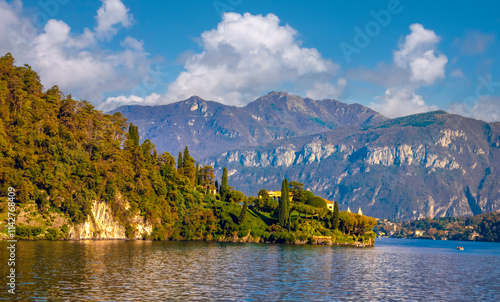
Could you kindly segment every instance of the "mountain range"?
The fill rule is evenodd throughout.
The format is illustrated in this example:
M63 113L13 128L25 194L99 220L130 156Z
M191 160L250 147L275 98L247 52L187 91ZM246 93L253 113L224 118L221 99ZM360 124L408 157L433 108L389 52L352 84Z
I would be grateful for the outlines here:
M150 139L160 152L167 151L174 155L186 146L200 163L213 165L219 178L223 167L228 167L230 184L247 194L256 196L259 189L278 190L284 177L304 183L306 188L325 198L338 201L342 210L361 208L364 214L381 218L395 218L405 220L427 217L462 216L500 210L500 186L497 182L500 165L500 123L489 123L439 111L420 114L394 119L388 119L370 108L357 104L348 104L333 100L314 100L281 92L272 92L243 107L229 106L195 97L177 103L160 106L124 106L114 110L120 112L139 128L141 139Z

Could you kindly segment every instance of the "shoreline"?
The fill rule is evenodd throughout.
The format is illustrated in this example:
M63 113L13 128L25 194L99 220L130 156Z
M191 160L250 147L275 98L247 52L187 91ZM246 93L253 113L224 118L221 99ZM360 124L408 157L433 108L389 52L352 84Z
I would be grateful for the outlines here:
M53 240L45 239L39 238L41 239L15 239L17 242L22 241L70 241L74 242L81 241L138 241L165 242L169 241L174 242L209 242L232 243L251 243L268 244L291 245L318 245L329 246L348 247L365 248L374 247L374 243L370 244L359 242L350 243L344 242L332 242L332 240L328 240L316 241L312 242L297 240L293 243L279 242L266 241L256 240L230 240L201 240L156 240L145 238L141 239L119 238L95 238L73 239L61 239ZM5 238L0 238L1 241L6 241L11 239Z

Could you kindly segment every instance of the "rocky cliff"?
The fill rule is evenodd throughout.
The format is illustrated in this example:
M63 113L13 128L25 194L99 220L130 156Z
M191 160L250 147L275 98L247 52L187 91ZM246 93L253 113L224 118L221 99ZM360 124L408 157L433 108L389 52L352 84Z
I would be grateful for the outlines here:
M276 190L284 177L302 182L316 194L339 201L342 209L361 207L364 213L375 217L409 219L424 217L459 216L500 210L500 187L497 182L500 165L500 124L483 122L439 111L394 119L387 119L369 108L356 104L346 104L332 100L318 101L278 92L273 92L241 108L227 106L193 97L185 101L165 106L151 107L130 106L118 108L133 124L138 124L142 139L150 139L157 145L158 151L169 151L175 156L186 144L201 163L215 166L219 178L223 167L227 167L230 177L230 185L254 197L261 188Z
M389 121L375 126L359 130L349 127L342 128L316 135L274 142L261 148L229 151L206 160L219 170L228 166L231 185L255 196L260 188L277 190L284 177L302 182L316 194L339 201L341 209L361 207L367 215L383 218L413 219L424 217L460 216L500 210L500 186L497 182L500 165L500 123L486 123L438 111Z
M104 201L93 201L92 204L91 212L84 223L71 227L69 231L69 239L74 240L97 239L128 239L125 226L114 217L110 208ZM150 223L146 222L144 218L137 214L130 219L130 223L135 239L142 239L147 235L151 235L153 227Z

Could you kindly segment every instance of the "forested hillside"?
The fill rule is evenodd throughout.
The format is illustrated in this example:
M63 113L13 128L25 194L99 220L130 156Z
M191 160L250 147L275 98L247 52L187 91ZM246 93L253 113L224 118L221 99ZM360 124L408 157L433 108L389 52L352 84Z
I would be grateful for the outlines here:
M26 219L17 221L16 230L18 238L39 239L67 239L69 230L79 225L94 223L103 215L107 219L107 208L111 209L111 217L124 227L128 238L204 240L248 240L272 242L312 242L315 236L326 236L336 243L361 241L372 245L374 236L370 229L376 224L374 219L350 213L328 211L325 207L306 205L307 200L298 196L315 196L311 192L302 194L303 185L295 183L295 200L280 199L280 206L267 195L254 198L232 189L226 172L219 187L211 166L199 166L191 156L187 147L175 158L169 153L158 154L153 144L148 139L140 144L138 127L131 124L119 113L111 115L98 111L88 102L75 100L69 95L64 95L57 86L44 90L36 73L28 66L16 67L12 56L8 54L0 59L0 189L4 195L0 197L0 212L2 220L2 233L6 233L8 188L15 188L17 214ZM137 227L137 217L142 217L153 229L149 233ZM288 192L288 183L282 190ZM93 236L100 238L100 234L96 232ZM104 202L105 207L100 207L100 202ZM57 225L56 220L64 221Z

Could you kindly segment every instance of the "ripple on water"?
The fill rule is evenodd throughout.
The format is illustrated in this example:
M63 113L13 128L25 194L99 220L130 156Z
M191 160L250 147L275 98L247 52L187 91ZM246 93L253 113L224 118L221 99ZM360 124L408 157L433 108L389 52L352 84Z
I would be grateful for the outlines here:
M377 247L368 249L344 248L321 246L305 246L192 242L106 241L60 242L18 242L17 269L19 273L17 298L21 300L85 300L102 301L106 300L129 301L185 300L270 301L330 301L417 300L450 301L470 300L500 301L500 244L464 243L466 250L464 254L456 251L456 243L384 239L377 242ZM6 261L7 254L2 253L0 261Z

